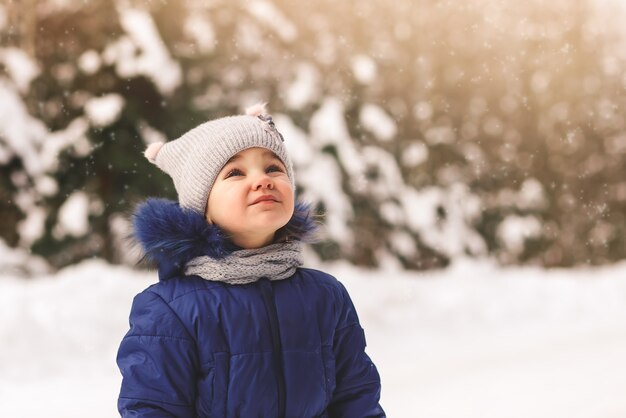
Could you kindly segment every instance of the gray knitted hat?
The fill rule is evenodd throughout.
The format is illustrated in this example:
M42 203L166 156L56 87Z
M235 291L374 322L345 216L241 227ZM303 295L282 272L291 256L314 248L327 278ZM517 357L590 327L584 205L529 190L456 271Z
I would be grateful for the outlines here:
M194 128L175 140L166 143L160 142L151 144L145 151L145 156L173 179L181 207L188 208L204 214L209 194L219 173L228 160L236 154L248 148L259 147L267 149L276 154L285 165L291 183L295 190L293 167L285 148L283 138L274 125L271 116L267 114L264 104L258 104L246 110L246 115L230 116L206 122Z

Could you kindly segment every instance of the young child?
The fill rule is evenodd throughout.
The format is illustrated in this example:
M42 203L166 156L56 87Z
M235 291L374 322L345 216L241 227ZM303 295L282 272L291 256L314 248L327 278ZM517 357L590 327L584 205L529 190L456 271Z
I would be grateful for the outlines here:
M294 204L294 173L281 136L263 105L257 105L242 115L227 117L203 123L172 142L153 144L146 150L146 157L173 178L179 202L151 198L137 208L134 218L135 235L143 247L147 258L159 264L159 281L135 297L130 314L130 328L120 345L117 361L123 377L118 407L122 417L344 417L357 418L386 416L379 404L381 378L365 351L365 338L354 307L344 286L329 274L302 267L301 247L314 228L306 205Z

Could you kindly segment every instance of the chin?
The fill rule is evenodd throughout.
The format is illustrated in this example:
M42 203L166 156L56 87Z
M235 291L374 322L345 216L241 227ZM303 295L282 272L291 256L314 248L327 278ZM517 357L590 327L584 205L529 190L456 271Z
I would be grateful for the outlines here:
M274 222L262 223L258 225L258 230L263 230L274 233L278 230L283 227L287 224L287 221L283 222Z

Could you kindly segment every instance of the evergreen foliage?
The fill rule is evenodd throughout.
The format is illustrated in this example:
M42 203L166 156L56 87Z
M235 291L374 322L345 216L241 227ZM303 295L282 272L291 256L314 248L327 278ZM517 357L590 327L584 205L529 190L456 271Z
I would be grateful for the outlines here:
M137 1L95 0L71 2L47 1L0 4L0 104L5 115L0 117L0 237L11 246L30 249L58 268L95 255L118 263L131 260L123 246L124 224L135 204L149 196L176 198L171 181L141 156L146 145L155 139L173 139L207 119L237 113L258 100L266 101L295 155L298 193L325 213L326 241L313 247L323 259L345 258L361 266L396 264L416 270L446 266L452 258L493 256L503 263L525 263L551 267L610 263L626 257L626 90L623 9L589 0L542 2L475 0L461 2L416 0L330 1ZM62 212L69 201L80 201L82 195L89 228L72 232ZM29 64L38 70L28 78Z

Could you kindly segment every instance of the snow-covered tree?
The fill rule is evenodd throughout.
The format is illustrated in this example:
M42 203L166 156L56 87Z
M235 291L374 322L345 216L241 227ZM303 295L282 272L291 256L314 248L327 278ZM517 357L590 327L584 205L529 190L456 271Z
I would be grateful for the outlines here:
M551 266L609 262L625 257L626 159L624 108L624 35L617 3L597 5L592 0L541 2L474 0L463 2L322 0L312 3L287 0L191 1L88 0L83 2L31 1L0 5L0 190L1 238L9 244L42 255L56 268L93 255L119 262L132 261L123 245L133 204L147 196L176 197L169 179L144 160L140 152L152 141L174 139L202 121L236 112L259 100L268 102L295 162L299 195L324 212L324 242L313 247L323 259L346 258L358 264L431 268L445 265L453 257L493 255L505 263L525 262Z

